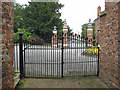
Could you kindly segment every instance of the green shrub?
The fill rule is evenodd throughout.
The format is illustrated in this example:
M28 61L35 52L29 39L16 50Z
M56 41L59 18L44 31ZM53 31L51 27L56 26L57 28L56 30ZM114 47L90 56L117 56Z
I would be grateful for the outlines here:
M18 84L20 88L23 84L24 86L24 81L20 80Z
M24 33L23 36L22 36L24 41L28 41L32 36L31 37L31 33L27 32L25 29L21 29L19 28L17 33L14 33L14 42L19 42L19 32L23 32Z

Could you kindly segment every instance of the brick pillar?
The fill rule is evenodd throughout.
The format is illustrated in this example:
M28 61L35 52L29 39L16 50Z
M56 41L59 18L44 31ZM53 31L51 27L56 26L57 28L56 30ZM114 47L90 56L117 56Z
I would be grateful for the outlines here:
M53 34L52 41L52 47L57 47L57 33L56 26L54 26Z
M91 22L91 20L90 18L88 25L87 33L88 41L92 39L93 39L93 30ZM90 43L92 43L91 41Z
M64 21L63 34L64 39L63 40L63 47L66 48L68 47L68 37L67 39L68 35L67 36L68 32L68 29L67 24L65 19Z
M12 2L1 2L0 6L2 6L2 17L0 17L0 23L2 19L2 25L0 25L0 54L1 58L0 59L0 63L3 62L2 63L2 86L3 90L5 88L14 88L14 70L13 66L14 58L14 45L13 40L14 42L13 38L14 34L14 25L13 27L14 21L14 3ZM0 69L1 67L1 63L0 65ZM0 9L1 10L1 7ZM1 14L1 11L0 12Z

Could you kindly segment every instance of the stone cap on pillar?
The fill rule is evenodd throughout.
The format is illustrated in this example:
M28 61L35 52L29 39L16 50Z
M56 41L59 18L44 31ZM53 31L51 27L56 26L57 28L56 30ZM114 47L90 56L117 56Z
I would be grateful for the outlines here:
M87 30L93 30L92 26L91 19L89 19L88 28Z
M57 33L56 27L57 28L55 25L54 28L53 32L54 34Z
M68 31L68 27L66 22L66 18L64 21L63 31Z

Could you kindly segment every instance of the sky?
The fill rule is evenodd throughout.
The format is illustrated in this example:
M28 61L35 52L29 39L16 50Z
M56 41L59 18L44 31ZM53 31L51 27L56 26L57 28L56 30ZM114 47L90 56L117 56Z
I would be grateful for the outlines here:
M62 13L61 18L62 20L66 19L67 23L73 31L74 32L78 34L78 33L80 34L82 32L81 27L82 25L89 22L89 19L91 19L92 23L97 17L97 8L100 4L101 8L101 10L104 11L105 7L105 1L103 0L59 0L59 3L61 3L65 6L59 11ZM17 3L23 4L27 4L28 1L31 1L29 0L16 0Z

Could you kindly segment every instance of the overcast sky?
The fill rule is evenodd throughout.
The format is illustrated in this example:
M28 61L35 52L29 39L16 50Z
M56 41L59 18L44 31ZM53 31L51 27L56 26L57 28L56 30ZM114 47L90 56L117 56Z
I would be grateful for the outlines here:
M81 25L85 24L83 23L88 23L89 19L92 19L93 22L97 17L97 7L100 5L102 8L102 12L105 8L105 4L104 2L106 1L102 0L59 0L60 3L64 4L64 6L60 11L62 14L61 19L64 19L62 20L66 19L68 25L72 28L74 32L79 33L77 32L81 33ZM23 4L27 4L28 1L31 1L29 0L16 0L17 3Z

